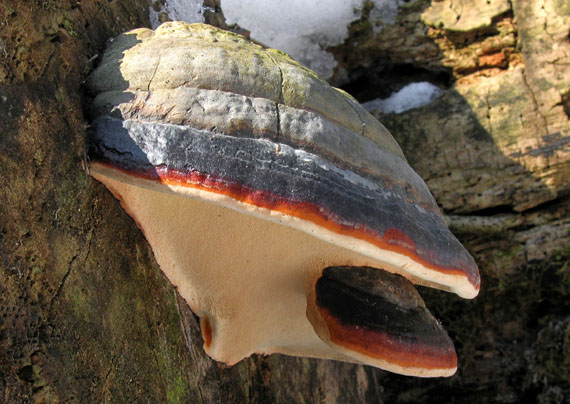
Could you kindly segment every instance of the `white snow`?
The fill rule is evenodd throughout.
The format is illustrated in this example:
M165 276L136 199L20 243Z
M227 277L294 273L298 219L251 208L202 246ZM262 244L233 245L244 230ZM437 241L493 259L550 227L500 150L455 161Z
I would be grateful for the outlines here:
M236 24L250 31L251 37L267 46L273 47L284 51L303 64L315 71L324 78L330 77L336 64L332 55L322 48L341 44L348 34L348 25L360 17L360 9L362 5L362 0L291 0L287 1L279 0L222 0L221 4L224 15L228 24Z
M369 19L373 26L374 33L378 33L382 28L383 24L389 24L391 25L395 23L399 5L405 1L403 0L374 0L374 6L370 12Z
M237 24L250 31L252 38L268 46L282 50L326 79L331 77L337 63L329 52L325 48L341 44L347 37L349 24L360 18L364 0L259 0L221 0L221 7L228 24ZM399 6L404 0L374 0L374 5L370 17L371 23L394 24ZM374 31L380 30L375 26Z
M362 104L368 111L379 110L385 113L394 113L398 114L411 109L420 107L429 103L439 96L443 91L429 82L415 82L404 87L400 90L394 93L389 97L385 99L376 99Z
M184 21L189 23L204 22L203 11L204 11L203 0L166 0L162 9L158 13L150 6L149 15L152 29L156 29L161 24L159 20L159 14L162 12L166 12L171 21Z
M360 18L364 0L221 0L221 7L228 24L237 24L251 33L251 37L267 46L282 50L326 79L331 77L337 63L332 55L324 49L340 44L347 38L349 24ZM179 20L189 22L203 22L203 0L167 0L159 13L150 8L150 18L153 29L160 25L159 18L160 12L166 12L171 20ZM370 17L371 22L376 25L373 30L377 31L385 24L394 24L398 7L404 0L373 0L374 4Z

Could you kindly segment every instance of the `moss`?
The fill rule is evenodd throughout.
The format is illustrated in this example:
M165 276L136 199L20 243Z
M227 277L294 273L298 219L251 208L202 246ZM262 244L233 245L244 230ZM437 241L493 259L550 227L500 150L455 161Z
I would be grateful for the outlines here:
M250 365L247 361L243 361L236 365L236 367L240 383L240 387L244 394L244 402L251 402L250 391L251 383L249 375L249 369Z
M70 304L72 311L73 309L74 314L77 319L81 319L87 321L93 316L92 307L88 298L85 294L80 292L76 293L72 293L69 299Z
M547 394L550 386L555 386L570 393L570 318L563 319L553 319L547 323L545 327L541 329L538 334L526 379L527 388L534 387L542 390L542 395Z
M77 34L74 29L71 21L67 19L66 19L64 20L63 21L61 25L71 36L76 36Z
M374 4L368 1L363 4L363 8L362 13L360 19L350 24L349 29L349 36L350 40L354 42L360 40L364 37L368 37L372 34L373 26L369 19L370 12L374 6Z
M169 384L167 392L167 399L169 403L174 404L178 404L187 402L188 396L187 398L186 381L180 376L178 376Z
M416 1L403 2L405 3L399 5L402 9L406 10L405 13L418 12L420 12L427 8L431 4L429 0L414 0Z
M554 260L554 265L558 267L556 274L560 279L559 287L561 292L560 293L564 296L570 296L570 244L562 249L558 250L554 255L553 262ZM570 228L568 228L568 232L570 233Z

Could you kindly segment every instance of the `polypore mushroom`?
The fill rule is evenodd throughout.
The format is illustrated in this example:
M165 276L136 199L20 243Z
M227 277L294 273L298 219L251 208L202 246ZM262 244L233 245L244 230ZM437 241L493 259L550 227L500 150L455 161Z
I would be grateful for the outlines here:
M470 299L479 292L479 274L473 259L449 231L436 203L420 177L409 167L400 149L387 130L347 94L330 86L281 52L259 46L237 35L202 24L164 23L155 32L141 28L115 38L86 84L95 95L91 110L93 121L89 135L90 174L109 188L145 235L161 268L200 319L206 353L216 360L232 364L254 353L280 353L363 363L404 374L422 376L452 375L457 367L453 343L436 320L431 316L410 282L440 288Z

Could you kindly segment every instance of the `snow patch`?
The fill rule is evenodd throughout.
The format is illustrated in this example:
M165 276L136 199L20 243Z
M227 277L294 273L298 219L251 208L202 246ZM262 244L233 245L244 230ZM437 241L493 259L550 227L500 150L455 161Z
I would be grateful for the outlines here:
M362 104L367 111L378 110L384 113L394 113L398 114L411 109L420 107L429 103L442 94L443 91L429 82L417 82L409 84L385 99L376 99Z
M331 77L337 64L332 54L324 50L328 47L339 45L347 38L349 24L360 18L364 0L245 0L221 0L221 7L228 24L237 24L251 33L251 37L267 46L282 50L326 79ZM159 15L164 12L168 14L169 19L190 22L204 22L203 11L204 11L203 0L166 0L159 12L150 7L150 19L153 30L160 25ZM378 25L374 27L375 33L385 24L394 24L399 5L405 0L373 0L374 6L371 11L370 20Z
M378 22L391 25L395 23L396 17L398 13L398 8L400 4L404 3L404 0L373 0L374 6L371 10L369 17L370 21L374 23ZM374 25L374 30L375 34L381 30L381 26Z
M189 23L204 22L203 10L204 12L203 0L166 0L159 12L155 11L151 6L148 12L152 29L156 29L161 23L158 16L163 12L167 14L170 20L175 21L184 21Z
M322 49L331 46L341 44L348 35L348 25L359 18L363 0L291 0L287 1L279 0L222 0L221 4L224 15L228 24L236 24L250 31L251 37L267 46L279 49L289 54L301 63L315 71L323 78L328 78L332 75L336 62L331 54Z

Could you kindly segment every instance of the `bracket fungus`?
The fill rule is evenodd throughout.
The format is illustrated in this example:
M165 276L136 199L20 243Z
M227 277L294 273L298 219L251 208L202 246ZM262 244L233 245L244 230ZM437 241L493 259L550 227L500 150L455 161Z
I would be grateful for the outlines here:
M371 365L403 374L428 377L452 375L458 366L453 344L437 320L430 314L411 283L442 289L470 299L478 293L480 281L475 261L449 231L437 205L421 178L410 168L392 135L349 95L331 86L282 52L261 47L240 36L205 25L175 22L162 24L157 30L139 29L122 34L109 45L98 67L86 81L94 97L90 110L89 153L91 175L111 191L145 234L160 267L200 319L205 351L214 359L231 365L254 353L274 353L341 360Z

